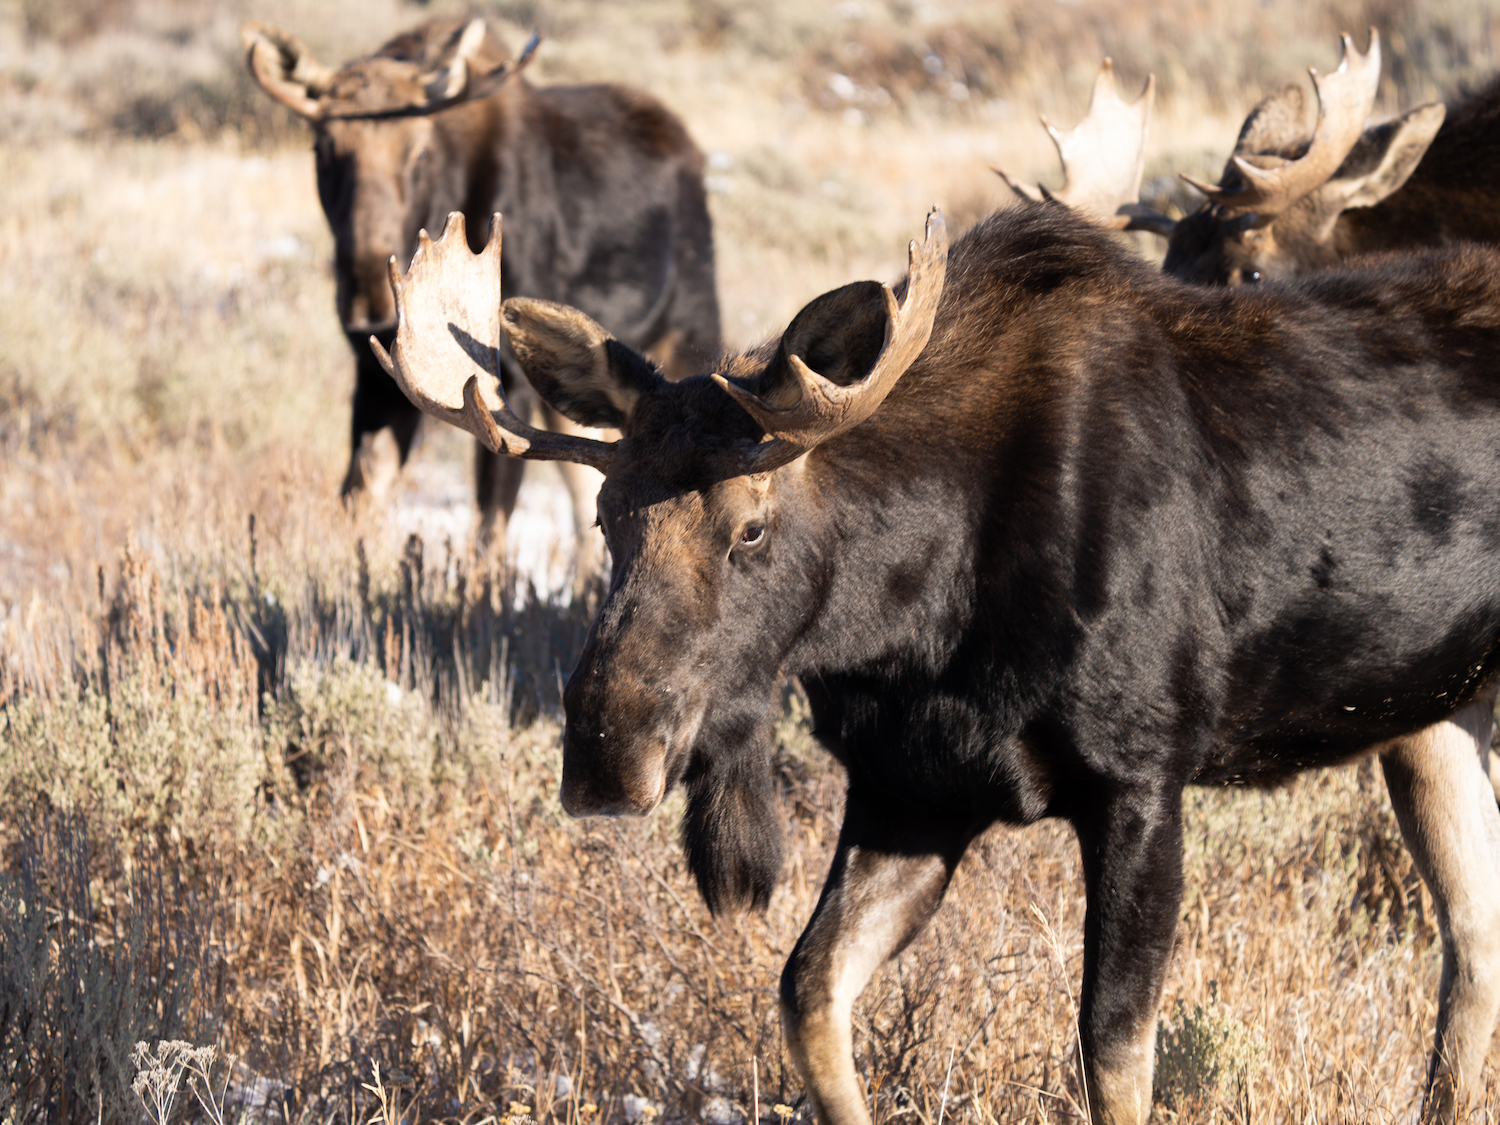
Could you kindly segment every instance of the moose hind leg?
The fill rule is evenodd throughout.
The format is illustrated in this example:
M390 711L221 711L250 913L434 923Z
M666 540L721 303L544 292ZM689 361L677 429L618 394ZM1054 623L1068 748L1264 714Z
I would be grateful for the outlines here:
M475 482L480 519L476 540L481 553L502 563L506 561L508 524L514 510L526 463L518 458L492 452L477 442L475 448Z
M476 545L481 554L504 565L507 559L509 521L514 511L525 467L525 461L519 458L491 452L481 444L475 443L475 478L479 523L476 536ZM510 409L523 422L531 422L536 394L528 381L507 367L502 369L503 392Z
M974 830L970 826L918 825L898 811L883 811L878 815L851 791L834 860L815 912L793 951L781 978L782 1021L787 1046L802 1076L820 1125L869 1125L870 1119L854 1064L851 1020L853 1003L878 968L910 943L936 909Z
M1480 1088L1480 1073L1500 1008L1500 815L1487 775L1489 745L1494 719L1489 698L1465 707L1445 721L1388 744L1381 751L1382 766L1403 837L1432 894L1441 931L1443 955L1437 1026L1423 1115L1426 1122L1455 1122L1463 1106Z

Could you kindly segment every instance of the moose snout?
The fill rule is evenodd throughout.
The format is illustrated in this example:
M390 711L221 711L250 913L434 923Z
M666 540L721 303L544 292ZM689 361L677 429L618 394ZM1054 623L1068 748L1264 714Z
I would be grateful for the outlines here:
M572 817L603 816L646 816L659 805L666 792L666 754L664 745L638 748L629 753L616 755L584 754L573 740L565 737L563 772L560 797L564 810Z

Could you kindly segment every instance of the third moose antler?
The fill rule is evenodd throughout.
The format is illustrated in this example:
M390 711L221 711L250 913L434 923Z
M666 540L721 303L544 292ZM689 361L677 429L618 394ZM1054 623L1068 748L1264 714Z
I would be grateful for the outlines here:
M1337 71L1325 77L1309 70L1318 96L1319 119L1307 151L1297 159L1261 158L1263 163L1274 161L1273 166L1261 167L1242 156L1235 155L1231 161L1236 174L1227 175L1219 185L1212 185L1183 173L1182 178L1222 208L1226 214L1256 214L1263 225L1331 178L1359 140L1374 106L1380 76L1380 47L1378 31L1371 27L1368 50L1361 56L1348 34L1341 36L1343 55Z
M1074 129L1064 133L1041 118L1057 149L1063 166L1064 186L1056 192L1014 179L1003 170L995 169L1016 194L1031 201L1054 200L1112 229L1170 231L1173 220L1139 204L1139 191L1144 169L1144 151L1155 90L1155 76L1149 76L1141 96L1133 103L1126 103L1119 94L1111 59L1105 59L1096 78L1087 115Z

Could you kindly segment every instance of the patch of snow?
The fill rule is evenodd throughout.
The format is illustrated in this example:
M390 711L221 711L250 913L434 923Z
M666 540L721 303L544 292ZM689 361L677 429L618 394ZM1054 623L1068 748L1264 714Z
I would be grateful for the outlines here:
M542 596L559 593L569 586L576 539L571 499L554 466L534 463L528 465L507 533L507 553L524 584L528 580ZM386 527L397 545L415 533L425 542L429 559L449 540L458 549L468 544L477 531L478 520L471 465L454 460L414 456L405 468L386 514Z

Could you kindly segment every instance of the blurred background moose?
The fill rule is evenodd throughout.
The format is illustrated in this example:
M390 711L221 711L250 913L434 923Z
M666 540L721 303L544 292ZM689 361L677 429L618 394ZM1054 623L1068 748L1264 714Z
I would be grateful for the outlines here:
M337 311L356 358L351 460L341 491L351 502L364 493L380 503L409 454L420 416L373 360L370 337L391 344L397 317L387 274L388 260L409 261L420 229L438 228L449 211L462 211L478 230L497 212L511 219L509 293L582 304L621 337L649 353L677 378L718 352L719 322L711 228L702 179L703 158L676 117L643 91L615 85L533 89L522 74L537 48L536 37L513 59L479 16L469 20L432 20L389 41L373 55L336 69L322 65L297 37L268 24L249 22L240 29L250 71L265 91L312 126L319 198L333 234ZM522 463L476 447L475 474L482 546L505 558L507 526L521 479ZM578 465L560 466L574 507L578 581L586 586L601 564L599 537L593 532L598 475ZM512 358L505 367L519 409L529 417L534 405L553 429L577 429L546 403L534 402Z

